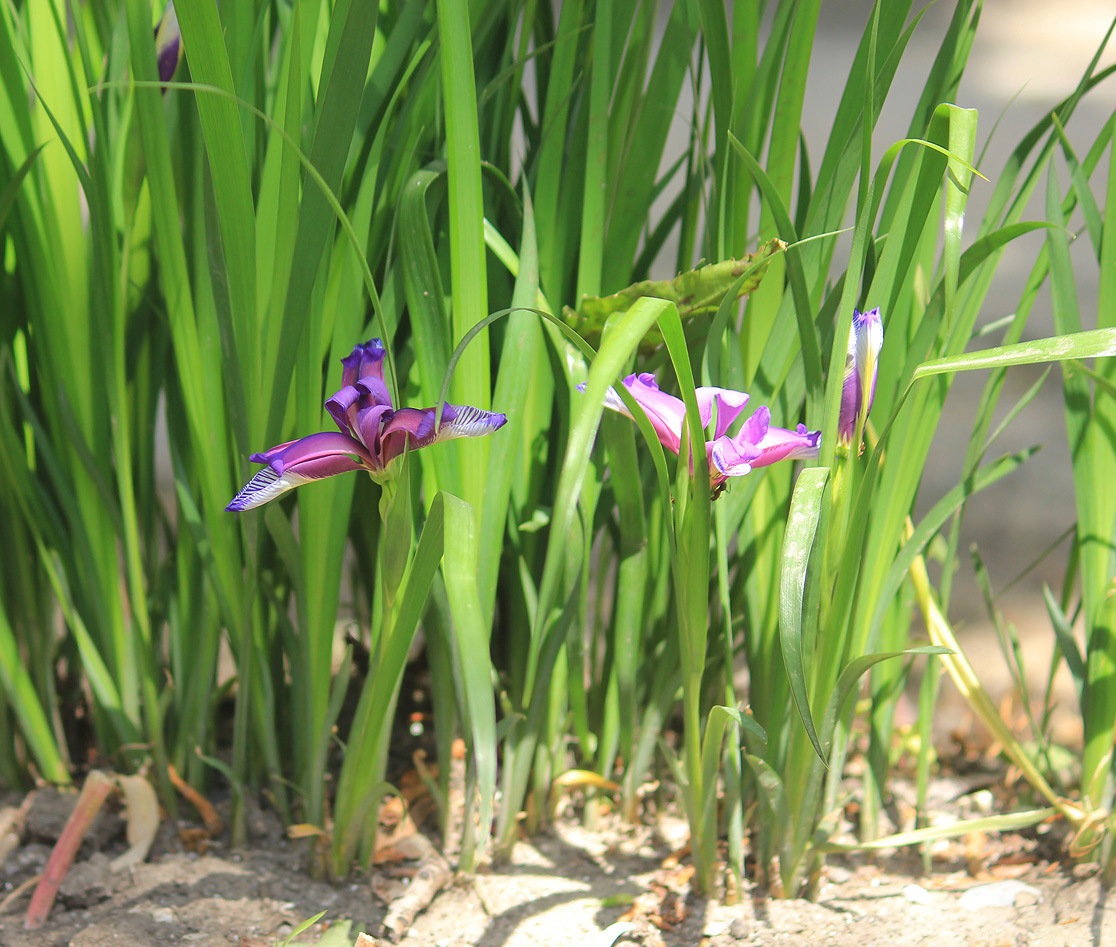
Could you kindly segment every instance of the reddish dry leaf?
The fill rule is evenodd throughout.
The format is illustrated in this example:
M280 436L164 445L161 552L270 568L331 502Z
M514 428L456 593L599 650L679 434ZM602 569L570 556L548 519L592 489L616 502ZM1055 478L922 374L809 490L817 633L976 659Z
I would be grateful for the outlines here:
M211 803L181 778L173 765L167 765L168 776L175 787L194 807L202 818L207 833L211 839L218 837L224 830L223 821Z

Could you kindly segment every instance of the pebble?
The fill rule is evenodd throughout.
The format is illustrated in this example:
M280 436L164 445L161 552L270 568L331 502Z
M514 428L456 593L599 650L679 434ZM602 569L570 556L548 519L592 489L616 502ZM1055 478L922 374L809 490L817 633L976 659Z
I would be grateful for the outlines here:
M729 928L730 935L737 940L746 940L750 938L751 932L751 925L747 919L743 917L737 917L731 924Z
M1028 903L1036 903L1030 899L1041 900L1041 892L1037 888L1015 879L1010 879L972 887L963 893L960 899L960 906L970 910L978 910L997 907L1015 907L1021 897Z
M831 883L838 885L847 883L852 877L852 872L848 869L841 866L826 866L826 879Z
M74 864L67 873L59 888L59 897L68 909L88 908L111 897L113 892L113 877L108 857L97 851L86 861Z
M995 804L995 798L990 790L984 789L971 793L972 808L976 813L988 814L993 811Z
M933 896L930 892L918 885L914 884L908 884L903 887L902 892L903 896L908 902L928 906L932 904L934 900Z
M171 908L167 907L153 909L151 913L152 919L157 923L174 923L176 919L174 912Z

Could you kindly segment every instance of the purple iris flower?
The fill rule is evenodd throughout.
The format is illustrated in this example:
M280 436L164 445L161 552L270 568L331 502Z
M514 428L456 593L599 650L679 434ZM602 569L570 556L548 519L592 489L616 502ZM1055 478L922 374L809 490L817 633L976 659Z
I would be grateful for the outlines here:
M717 411L714 439L706 443L711 486L716 494L728 477L745 475L753 469L787 459L812 459L818 457L820 432L809 432L803 424L793 431L770 426L770 410L763 405L747 419L735 436L729 436L726 431L742 412L749 398L747 393L715 387L700 387L695 392L702 425L707 427L713 417L714 405ZM675 453L679 452L686 413L684 401L660 390L652 373L631 374L622 382L647 415L663 446ZM610 389L604 406L630 417L630 413L614 389Z
M468 406L443 405L440 424L435 428L436 409L394 408L383 375L384 347L378 338L357 346L343 360L342 388L324 403L341 432L324 432L287 442L250 457L253 462L266 465L247 483L225 509L238 512L257 507L306 482L363 469L379 483L391 480L395 472L389 466L408 449L418 449L449 438L484 435L504 426L507 416Z
M859 422L861 430L873 402L878 366L878 357L883 341L883 328L879 307L865 313L854 310L847 352L838 430L838 438L846 444L852 443Z

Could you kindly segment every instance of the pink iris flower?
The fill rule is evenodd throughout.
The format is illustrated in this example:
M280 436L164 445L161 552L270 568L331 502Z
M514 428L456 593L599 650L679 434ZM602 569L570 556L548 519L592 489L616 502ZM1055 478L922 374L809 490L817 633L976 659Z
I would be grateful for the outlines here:
M817 458L821 432L810 432L801 424L794 431L771 426L769 409L762 405L745 421L736 435L731 436L726 432L743 410L750 398L747 393L716 387L699 387L695 392L702 425L706 428L713 419L714 406L717 412L713 440L706 442L711 488L717 493L728 477L747 475L752 469L785 460ZM630 374L622 383L646 413L663 446L675 453L679 452L686 411L684 401L660 390L652 373ZM610 389L604 406L630 417L630 413L614 389Z

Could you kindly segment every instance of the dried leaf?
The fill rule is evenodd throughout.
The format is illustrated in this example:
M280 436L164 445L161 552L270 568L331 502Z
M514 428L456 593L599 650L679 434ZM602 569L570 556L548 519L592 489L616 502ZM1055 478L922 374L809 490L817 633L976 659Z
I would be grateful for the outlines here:
M117 776L117 782L123 793L126 807L128 851L114 859L109 866L115 872L131 867L144 861L157 833L160 821L158 800L154 789L145 777L138 775L128 776Z

